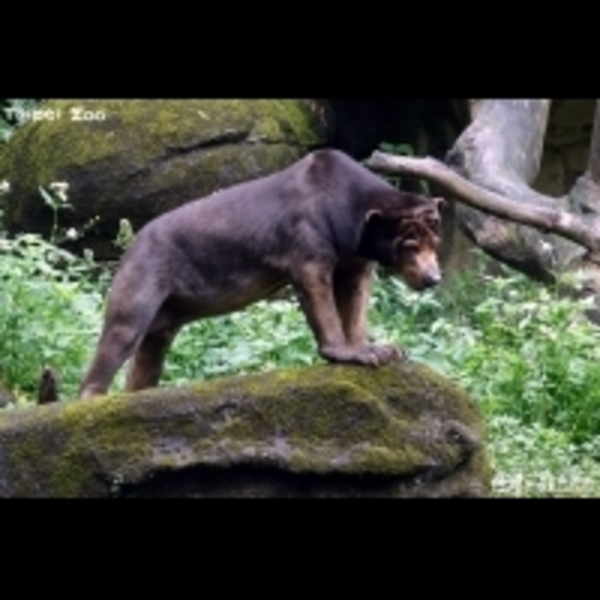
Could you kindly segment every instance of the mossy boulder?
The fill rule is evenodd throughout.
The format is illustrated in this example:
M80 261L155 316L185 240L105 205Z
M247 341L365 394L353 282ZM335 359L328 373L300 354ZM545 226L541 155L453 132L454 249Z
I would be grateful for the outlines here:
M75 210L60 212L60 226L80 228L98 216L98 221L87 233L83 245L94 248L100 258L113 256L117 252L111 242L117 234L120 219L128 217L136 229L152 218L182 203L209 194L218 189L281 169L296 160L312 147L326 142L329 128L323 106L308 100L229 100L54 100L42 103L43 119L28 123L16 132L0 156L0 179L9 181L12 189L4 200L6 224L10 231L49 232L53 214L42 201L38 188L59 181L69 182L69 201Z
M207 497L212 496L483 496L489 492L491 473L481 441L484 427L475 404L456 386L424 366L405 361L376 369L352 366L328 365L211 381L184 388L157 388L140 392L43 406L0 414L0 497L171 496Z

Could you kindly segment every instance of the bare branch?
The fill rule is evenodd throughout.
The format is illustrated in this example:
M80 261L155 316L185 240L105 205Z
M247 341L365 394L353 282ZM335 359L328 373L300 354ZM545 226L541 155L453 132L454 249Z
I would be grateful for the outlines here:
M431 157L420 158L397 156L375 151L365 163L370 169L391 174L408 174L426 179L438 185L461 201L475 208L504 219L534 227L546 233L551 232L559 235L583 246L594 253L600 252L600 234L597 228L578 215L562 210L523 203L488 190L469 181L443 163Z

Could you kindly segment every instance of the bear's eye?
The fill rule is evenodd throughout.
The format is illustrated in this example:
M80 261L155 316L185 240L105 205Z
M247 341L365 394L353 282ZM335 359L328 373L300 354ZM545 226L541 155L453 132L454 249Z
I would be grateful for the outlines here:
M426 222L426 226L430 229L437 233L439 230L440 225L440 221L437 219L427 219Z

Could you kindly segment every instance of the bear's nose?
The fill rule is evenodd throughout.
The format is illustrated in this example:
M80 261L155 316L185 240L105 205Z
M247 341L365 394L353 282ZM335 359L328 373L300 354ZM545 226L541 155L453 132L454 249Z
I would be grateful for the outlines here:
M433 287L441 282L442 278L441 273L437 272L438 273L428 273L423 276L421 280L422 288L425 289Z

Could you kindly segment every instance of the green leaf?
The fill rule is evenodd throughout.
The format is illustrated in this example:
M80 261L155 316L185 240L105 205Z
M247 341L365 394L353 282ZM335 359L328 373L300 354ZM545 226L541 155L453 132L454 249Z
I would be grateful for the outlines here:
M58 210L58 203L56 199L43 187L39 185L38 189L43 199L45 204L54 210Z

